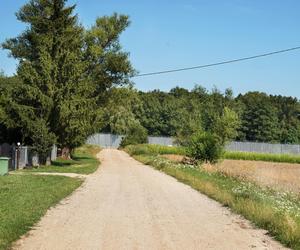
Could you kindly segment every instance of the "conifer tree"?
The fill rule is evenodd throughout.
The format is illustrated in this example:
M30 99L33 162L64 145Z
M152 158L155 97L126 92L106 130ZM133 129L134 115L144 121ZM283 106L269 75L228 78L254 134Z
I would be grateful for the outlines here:
M77 16L72 14L76 6L66 7L66 0L31 0L27 5L26 3L16 15L19 20L28 24L28 29L16 38L7 40L3 45L4 48L10 50L12 56L19 60L18 75L22 81L22 87L26 93L26 98L16 97L16 102L20 105L24 105L24 101L31 111L30 118L33 122L26 130L34 130L35 137L31 136L35 142L40 141L38 147L49 148L50 144L54 143L56 138L58 143L63 149L64 157L69 157L70 150L77 146L81 145L92 131L95 119L95 100L91 98L93 91L93 86L89 80L85 75L87 65L83 60L84 33L82 27L78 24ZM39 138L35 133L43 133L43 139ZM32 92L36 95L32 101L29 97ZM43 140L47 140L46 146ZM28 127L23 124L20 125Z
M129 25L128 16L115 14L98 18L93 26L87 31L78 23L78 19L74 12L75 6L66 6L66 0L31 0L23 6L17 14L17 18L28 25L27 29L16 38L7 40L1 47L10 51L11 56L19 60L17 74L20 81L16 88L12 88L7 93L6 98L10 100L10 105L6 105L1 112L10 118L5 120L0 118L0 122L6 126L21 129L24 141L33 145L39 153L46 154L55 141L63 150L63 156L69 159L72 149L83 144L89 135L100 130L104 124L103 119L104 106L108 104L109 92L111 88L120 85L130 85L129 77L134 74L128 54L122 50L119 40L120 35Z

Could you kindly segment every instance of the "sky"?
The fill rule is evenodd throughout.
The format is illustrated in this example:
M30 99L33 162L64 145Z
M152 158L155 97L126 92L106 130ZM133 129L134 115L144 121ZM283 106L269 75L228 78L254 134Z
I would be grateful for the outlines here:
M154 0L150 1L140 0L68 0L69 4L77 4L76 12L78 13L80 22L87 28L93 24L98 16L109 15L115 12L130 15L131 25L121 36L121 43L124 50L130 52L130 59L135 69L140 73L159 71L212 63L274 51L292 47L300 46L300 0L294 0L171 0ZM300 49L288 53L276 55L255 60L196 70L136 78L132 79L137 89L145 91L156 89L167 91L176 86L192 89L196 84L201 85L210 90L215 86L222 91L231 87L235 95L249 91L260 91L276 95L285 95L300 98ZM23 24L16 20L15 14L18 10L28 0L0 0L0 43L7 38L15 37L27 27ZM17 63L13 58L9 58L7 51L0 50L0 68L8 75L14 75Z

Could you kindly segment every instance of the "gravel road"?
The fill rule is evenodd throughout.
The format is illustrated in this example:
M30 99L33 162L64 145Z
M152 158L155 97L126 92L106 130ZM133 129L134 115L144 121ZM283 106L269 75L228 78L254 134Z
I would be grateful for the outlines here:
M273 240L262 230L254 229L249 222L232 213L221 205L183 184L173 178L140 163L136 161L120 150L106 149L99 154L102 164L98 171L87 177L84 184L72 195L53 208L49 210L35 228L15 244L14 249L35 250L54 250L80 249L84 250L97 249L110 249L114 250L123 249L178 249L182 250L199 249L284 249L281 245Z

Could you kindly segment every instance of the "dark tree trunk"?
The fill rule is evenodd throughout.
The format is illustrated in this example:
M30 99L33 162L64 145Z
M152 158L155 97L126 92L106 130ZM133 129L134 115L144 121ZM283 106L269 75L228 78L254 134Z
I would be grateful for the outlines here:
M62 155L60 156L64 159L69 160L71 159L71 149L70 148L66 146L67 147L63 147L62 151Z

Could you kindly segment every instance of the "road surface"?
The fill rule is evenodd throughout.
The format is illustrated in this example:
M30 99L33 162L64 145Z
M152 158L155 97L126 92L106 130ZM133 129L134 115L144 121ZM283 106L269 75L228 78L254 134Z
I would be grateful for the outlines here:
M182 250L199 249L284 249L281 245L267 236L263 230L254 229L249 222L232 213L221 205L183 184L173 178L140 163L131 158L124 152L112 149L104 149L99 155L102 163L100 168L93 174L87 177L84 184L75 193L55 207L50 209L34 229L15 244L15 249L28 250L73 250L80 249L85 250L102 249L107 250L130 249L178 249Z

